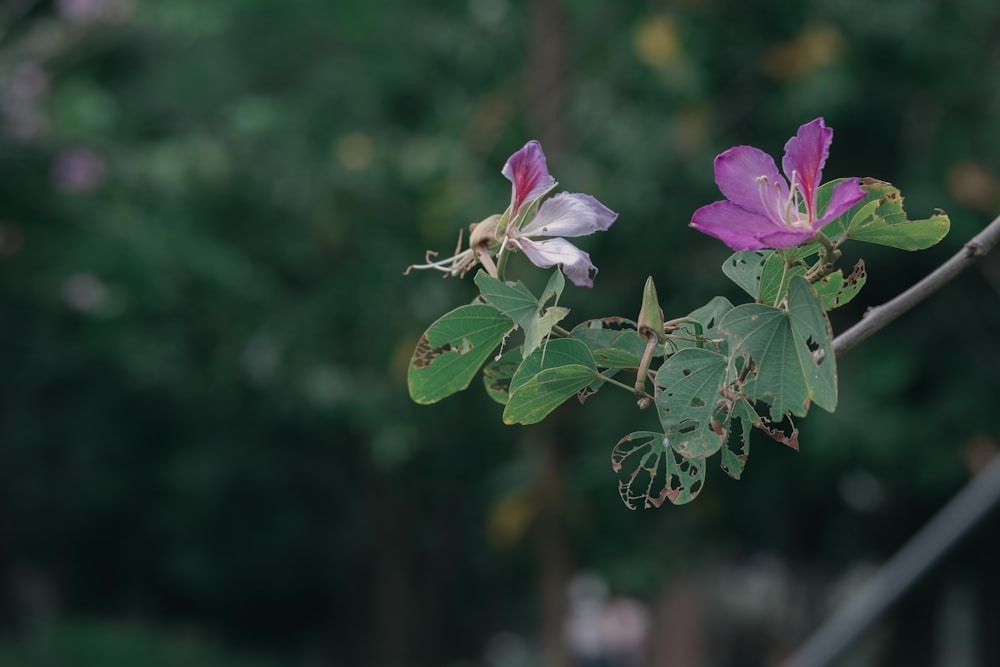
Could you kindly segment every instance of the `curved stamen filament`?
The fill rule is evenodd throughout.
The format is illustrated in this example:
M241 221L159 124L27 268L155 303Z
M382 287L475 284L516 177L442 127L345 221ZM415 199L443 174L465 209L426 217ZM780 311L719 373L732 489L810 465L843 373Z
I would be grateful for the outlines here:
M427 269L437 270L446 273L457 273L465 271L475 260L472 249L467 249L455 255L442 260L434 261L430 260L439 254L433 251L427 251L425 258L426 264L410 265L403 274L405 274L414 269L420 270Z
M790 176L789 196L786 205L786 219L792 227L802 228L806 228L810 227L809 221L810 215L809 211L805 211L805 220L801 208L801 204L805 194L801 184L798 180L798 172L793 170Z
M787 217L783 214L780 193L781 186L780 182L771 183L766 175L761 175L756 178L758 185L758 192L760 201L762 208L770 214L772 220L778 223L787 223ZM767 187L772 184L774 188L773 196Z
M792 171L790 184L789 182L787 197L783 198L781 192L782 184L781 179L772 183L765 174L757 177L759 198L762 208L770 213L772 220L793 229L810 229L809 211L803 214L800 207L805 193L797 177L797 172ZM773 194L769 189L772 184L774 188Z

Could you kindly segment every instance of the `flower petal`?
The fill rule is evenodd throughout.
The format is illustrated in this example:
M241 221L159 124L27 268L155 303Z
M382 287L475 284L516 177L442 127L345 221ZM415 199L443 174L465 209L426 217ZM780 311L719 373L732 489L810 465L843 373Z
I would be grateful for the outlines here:
M513 183L511 210L511 219L515 219L523 205L531 203L554 186L556 182L549 173L546 164L546 159L540 144L536 139L528 142L519 150L510 156L502 169L502 174Z
M519 234L526 236L551 236L574 237L589 235L595 232L607 230L617 218L617 214L606 207L595 198L586 194L563 192L543 202L536 216L520 230Z
M593 287L592 275L597 273L597 269L590 260L589 254L583 251L565 239L557 238L535 241L523 237L511 240L528 258L534 264L540 268L548 268L556 265L560 265L567 278L577 286L586 287Z
M800 127L796 135L786 143L782 163L782 167L789 180L795 180L803 187L803 195L807 205L810 219L816 219L814 193L819 186L823 167L828 156L833 133L832 129L825 126L824 119L820 117Z
M867 193L860 187L860 178L849 178L835 185L823 217L814 223L813 228L818 229L841 215L865 197Z
M791 248L813 239L816 232L809 230L799 230L788 228L774 231L762 234L758 240L766 248L778 249Z
M779 248L792 247L811 237L814 233L809 230L795 230L775 222L767 217L745 209L729 201L720 201L700 208L694 213L690 226L722 241L734 251L753 250L763 248Z
M787 197L787 188L785 180L779 173L772 157L757 148L746 146L737 146L722 153L715 158L715 180L722 192L730 201L748 211L769 217L776 222L782 220L781 212Z

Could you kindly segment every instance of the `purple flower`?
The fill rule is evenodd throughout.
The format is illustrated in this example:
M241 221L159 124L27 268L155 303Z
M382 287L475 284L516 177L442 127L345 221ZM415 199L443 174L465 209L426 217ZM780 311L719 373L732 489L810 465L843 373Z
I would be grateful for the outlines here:
M540 144L537 140L532 140L519 150L510 156L502 169L501 173L513 183L511 203L509 210L511 220L515 220L524 206L530 204L541 197L555 186L556 182L548 172L546 160Z
M428 252L426 264L410 266L406 269L434 269L450 275L464 275L478 263L483 265L492 276L497 277L501 257L515 250L522 251L530 261L540 268L560 267L570 281L579 286L591 287L597 270L586 253L562 237L578 237L609 229L618 216L590 195L563 192L535 206L557 183L548 172L545 156L538 141L531 140L509 157L500 172L512 182L511 203L504 214L491 216L477 225L470 235L470 247L446 259L436 261L436 253Z
M561 237L579 237L608 229L618 216L590 195L563 192L544 202L535 217L520 229L510 228L507 235L508 246L521 250L530 261L541 269L560 265L564 273L575 285L593 287L592 277L597 271L588 254ZM531 237L555 237L538 240Z
M609 229L618 216L592 196L578 193L561 193L542 203L534 217L530 217L531 204L539 200L557 184L549 173L540 143L532 140L509 158L501 172L513 183L511 203L507 213L509 222L504 234L504 242L501 251L514 248L521 251L534 264L540 268L548 268L558 265L574 285L591 287L597 270L586 253L562 237L578 237Z
M740 251L764 248L789 248L810 240L821 227L841 215L865 196L858 178L846 179L836 185L825 211L817 212L815 197L834 132L825 125L822 117L799 127L798 133L786 143L782 166L785 178L779 173L773 159L761 150L747 146L737 146L718 155L715 161L715 180L727 200L715 202L697 210L692 217L691 226L722 241L734 251Z

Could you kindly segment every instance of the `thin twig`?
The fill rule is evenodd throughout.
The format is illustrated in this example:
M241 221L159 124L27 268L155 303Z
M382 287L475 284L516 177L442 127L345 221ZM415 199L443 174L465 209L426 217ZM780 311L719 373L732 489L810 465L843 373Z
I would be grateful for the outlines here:
M832 345L836 355L842 355L928 297L953 279L962 271L986 255L1000 240L1000 215L983 230L963 246L961 250L935 270L905 291L886 303L869 309L861 320L835 338Z

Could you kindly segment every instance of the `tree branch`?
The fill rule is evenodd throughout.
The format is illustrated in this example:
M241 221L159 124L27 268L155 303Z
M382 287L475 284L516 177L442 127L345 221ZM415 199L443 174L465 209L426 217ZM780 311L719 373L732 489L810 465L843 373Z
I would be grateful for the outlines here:
M935 270L905 291L886 303L869 309L861 320L835 338L833 344L834 353L839 356L848 351L928 297L953 279L962 271L986 255L1000 240L1000 215L983 230L963 246L961 250Z

